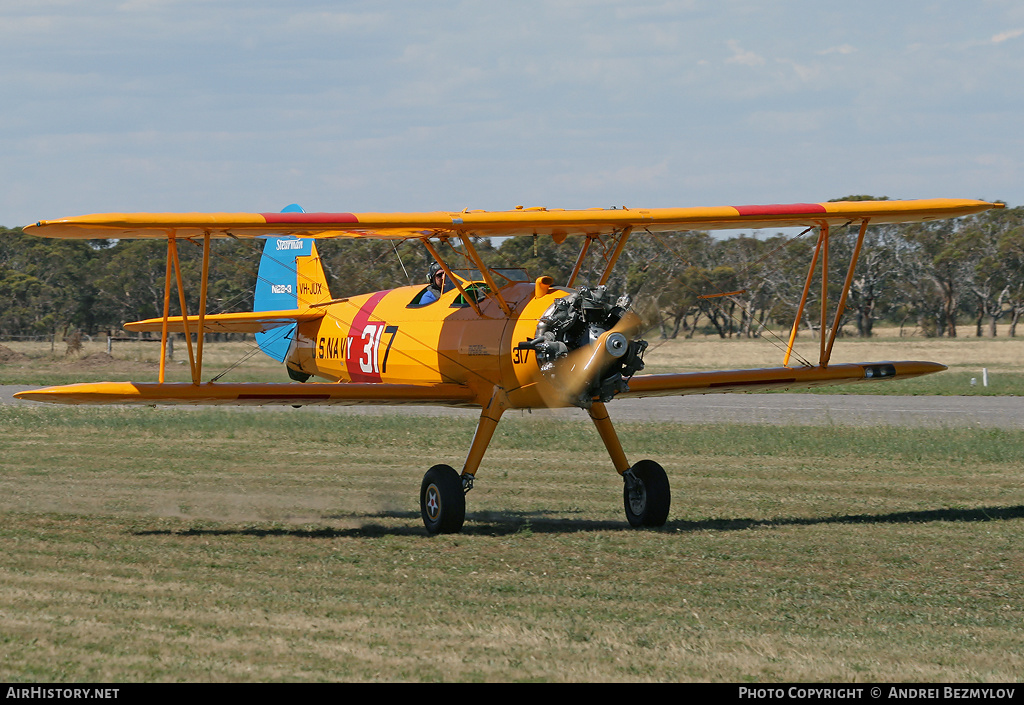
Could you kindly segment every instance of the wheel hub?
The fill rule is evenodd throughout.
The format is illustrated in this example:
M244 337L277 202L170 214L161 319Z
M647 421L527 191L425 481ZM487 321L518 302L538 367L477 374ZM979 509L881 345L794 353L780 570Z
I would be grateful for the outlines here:
M441 504L440 503L439 491L435 485L431 484L427 490L427 494L426 507L428 516L432 521L436 521L440 513Z
M642 515L646 507L647 499L646 489L643 482L634 476L628 471L624 476L627 487L628 497L631 511L637 515Z

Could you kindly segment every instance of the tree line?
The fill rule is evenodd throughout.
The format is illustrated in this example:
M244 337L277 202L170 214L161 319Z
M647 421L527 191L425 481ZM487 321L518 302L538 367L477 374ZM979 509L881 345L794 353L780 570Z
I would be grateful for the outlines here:
M1024 208L1005 208L953 220L868 227L842 323L849 333L869 337L878 321L911 329L924 336L996 335L998 323L1007 323L1012 337L1024 311ZM608 286L617 292L627 292L655 335L671 339L704 331L726 337L758 337L765 325L791 324L796 313L817 236L814 231L798 235L716 237L704 232L633 235ZM16 229L0 228L0 336L65 336L76 330L92 335L105 331L117 332L125 322L162 315L166 248L163 240L82 241L36 238ZM410 284L424 284L430 257L420 243L368 240L323 240L317 243L334 298ZM250 310L263 242L226 239L213 242L209 277L208 312ZM579 237L557 245L550 237L518 237L496 244L484 239L474 243L489 266L525 268L531 277L549 274L561 285L569 279L579 251ZM858 230L853 226L832 229L827 291L832 310L839 297ZM202 260L202 247L182 240L178 250L186 282L198 282ZM821 286L816 274L800 325L806 330L818 326ZM603 266L596 246L582 269L578 284L594 283ZM199 287L186 284L189 312L198 311ZM451 267L465 267L456 245L443 253ZM172 310L178 314L177 293L172 295Z
M871 337L875 324L880 321L930 337L971 335L996 335L999 323L1009 323L1009 335L1014 336L1024 308L1024 208L1004 208L958 219L868 227L840 327L860 337ZM646 238L630 251L632 287L644 287L643 307L664 338L690 334L703 324L723 336L757 336L759 328L772 323L793 324L816 242L816 230L797 236L713 238L704 233L681 234L670 238ZM840 297L859 230L859 223L832 229L827 296L831 312ZM801 319L802 330L820 325L821 278L816 272ZM866 196L837 200L868 200Z

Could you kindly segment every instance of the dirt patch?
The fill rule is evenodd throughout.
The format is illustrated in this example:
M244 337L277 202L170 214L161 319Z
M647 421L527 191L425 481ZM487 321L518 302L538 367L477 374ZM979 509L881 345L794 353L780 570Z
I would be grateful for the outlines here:
M94 352L67 363L66 368L72 370L90 370L115 369L126 372L139 371L149 371L158 369L159 364L154 362L128 361L116 358L105 352Z
M109 366L117 361L110 354L103 352L96 352L81 357L71 362L69 366L73 368L91 368Z
M24 354L13 350L3 345L0 345L0 364L16 363L26 361L30 358Z

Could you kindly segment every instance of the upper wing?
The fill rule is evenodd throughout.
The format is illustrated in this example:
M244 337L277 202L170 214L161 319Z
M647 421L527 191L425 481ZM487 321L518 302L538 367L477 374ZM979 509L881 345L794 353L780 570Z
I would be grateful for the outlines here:
M789 389L871 382L895 379L906 379L946 370L946 366L934 362L902 361L840 364L823 367L787 368L789 367L645 375L634 376L628 383L629 390L618 394L615 398L629 398L754 391L776 389Z
M859 201L703 208L601 209L570 210L537 208L493 212L483 211L404 213L109 213L40 221L25 228L26 232L44 237L93 239L152 238L203 236L251 238L274 234L324 238L336 237L423 238L447 234L466 233L489 236L598 234L616 231L628 227L655 232L833 225L867 220L873 224L912 222L958 217L1000 207L1004 204L964 199L929 199L901 201Z

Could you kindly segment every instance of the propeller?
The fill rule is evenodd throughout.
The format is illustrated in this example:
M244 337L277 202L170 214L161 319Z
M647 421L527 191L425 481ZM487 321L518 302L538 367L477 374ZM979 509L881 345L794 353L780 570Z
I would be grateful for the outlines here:
M641 319L633 312L626 312L612 328L604 332L591 344L576 349L554 363L554 368L550 373L542 374L538 383L545 401L552 405L573 405L595 380L600 378L610 366L628 352L630 344L642 327Z

